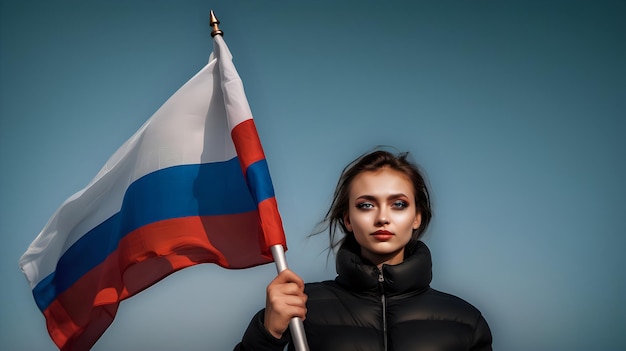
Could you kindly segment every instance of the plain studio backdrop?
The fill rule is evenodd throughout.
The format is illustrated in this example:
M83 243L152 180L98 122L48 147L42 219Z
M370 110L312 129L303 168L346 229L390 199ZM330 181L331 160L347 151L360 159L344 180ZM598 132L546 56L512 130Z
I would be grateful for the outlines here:
M16 1L2 0L0 10L0 217L0 275L0 350L55 350L17 261L59 205L90 181L107 159L160 105L207 62L212 46L207 16L214 8L243 81L266 154L289 244L288 262L307 282L334 278L334 259L326 257L327 235L307 238L326 210L342 166L380 143L409 151L429 176L435 217L425 240L433 252L434 288L458 295L479 307L492 327L496 351L626 350L626 273L626 185L626 3L622 1L217 1ZM93 350L229 350L239 341L252 315L264 304L265 285L276 275L273 265L232 272L207 263L178 272L122 304L115 320Z

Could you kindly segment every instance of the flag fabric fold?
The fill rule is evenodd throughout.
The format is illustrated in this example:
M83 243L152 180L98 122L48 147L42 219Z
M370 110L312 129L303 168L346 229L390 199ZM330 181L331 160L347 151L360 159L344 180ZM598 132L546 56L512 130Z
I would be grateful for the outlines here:
M245 268L272 262L271 245L287 246L267 164L240 78L233 64L231 55L221 36L216 36L210 62L185 84L128 140L116 151L90 183L63 203L20 259L19 263L31 287L37 305L44 315L50 336L60 350L88 350L112 322L121 301L147 288L173 272L200 263L214 263L229 269Z

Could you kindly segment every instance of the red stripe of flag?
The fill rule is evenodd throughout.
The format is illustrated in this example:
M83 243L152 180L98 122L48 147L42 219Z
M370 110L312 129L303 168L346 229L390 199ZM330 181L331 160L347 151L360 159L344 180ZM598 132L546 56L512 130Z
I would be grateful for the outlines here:
M266 159L265 157L259 137L253 120L249 119L234 127L231 134L237 153L241 165L245 175L247 168L252 164L260 160Z
M155 222L134 231L121 240L118 248L104 261L86 274L67 290L59 295L56 299L43 313L48 323L48 330L53 340L62 350L79 349L89 349L112 322L120 302L157 282L166 276L179 270L200 263L215 263L226 268L245 268L265 263L271 262L271 258L260 254L265 245L260 245L258 215L257 210L247 213L221 216L187 217Z

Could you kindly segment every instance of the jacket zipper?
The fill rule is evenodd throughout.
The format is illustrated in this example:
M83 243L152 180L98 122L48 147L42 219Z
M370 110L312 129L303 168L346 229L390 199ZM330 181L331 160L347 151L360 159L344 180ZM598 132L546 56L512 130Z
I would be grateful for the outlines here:
M378 280L380 289L381 297L382 312L383 322L383 338L384 350L386 351L388 350L387 329L386 302L386 299L383 282L384 284L384 278L383 274L382 269L379 269L379 275Z

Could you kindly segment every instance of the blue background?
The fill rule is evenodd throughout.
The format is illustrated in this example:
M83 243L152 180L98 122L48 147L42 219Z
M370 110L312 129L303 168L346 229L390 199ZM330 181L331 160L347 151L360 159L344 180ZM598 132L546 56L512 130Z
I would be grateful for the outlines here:
M326 235L306 239L325 212L340 170L349 160L381 143L409 151L426 171L433 193L434 220L425 240L434 254L434 288L457 294L477 306L490 322L497 351L626 350L626 274L626 220L626 115L626 3L622 1L306 1L39 1L0 1L0 232L3 242L0 246L0 350L55 350L17 261L56 209L66 198L86 185L107 159L166 99L206 63L212 48L207 16L214 8L244 84L266 153L290 248L286 255L291 267L308 282L334 278L334 260L326 258ZM182 270L122 304L115 320L93 350L229 350L240 338L252 314L264 304L264 289L275 273L273 265L231 272L209 264Z

